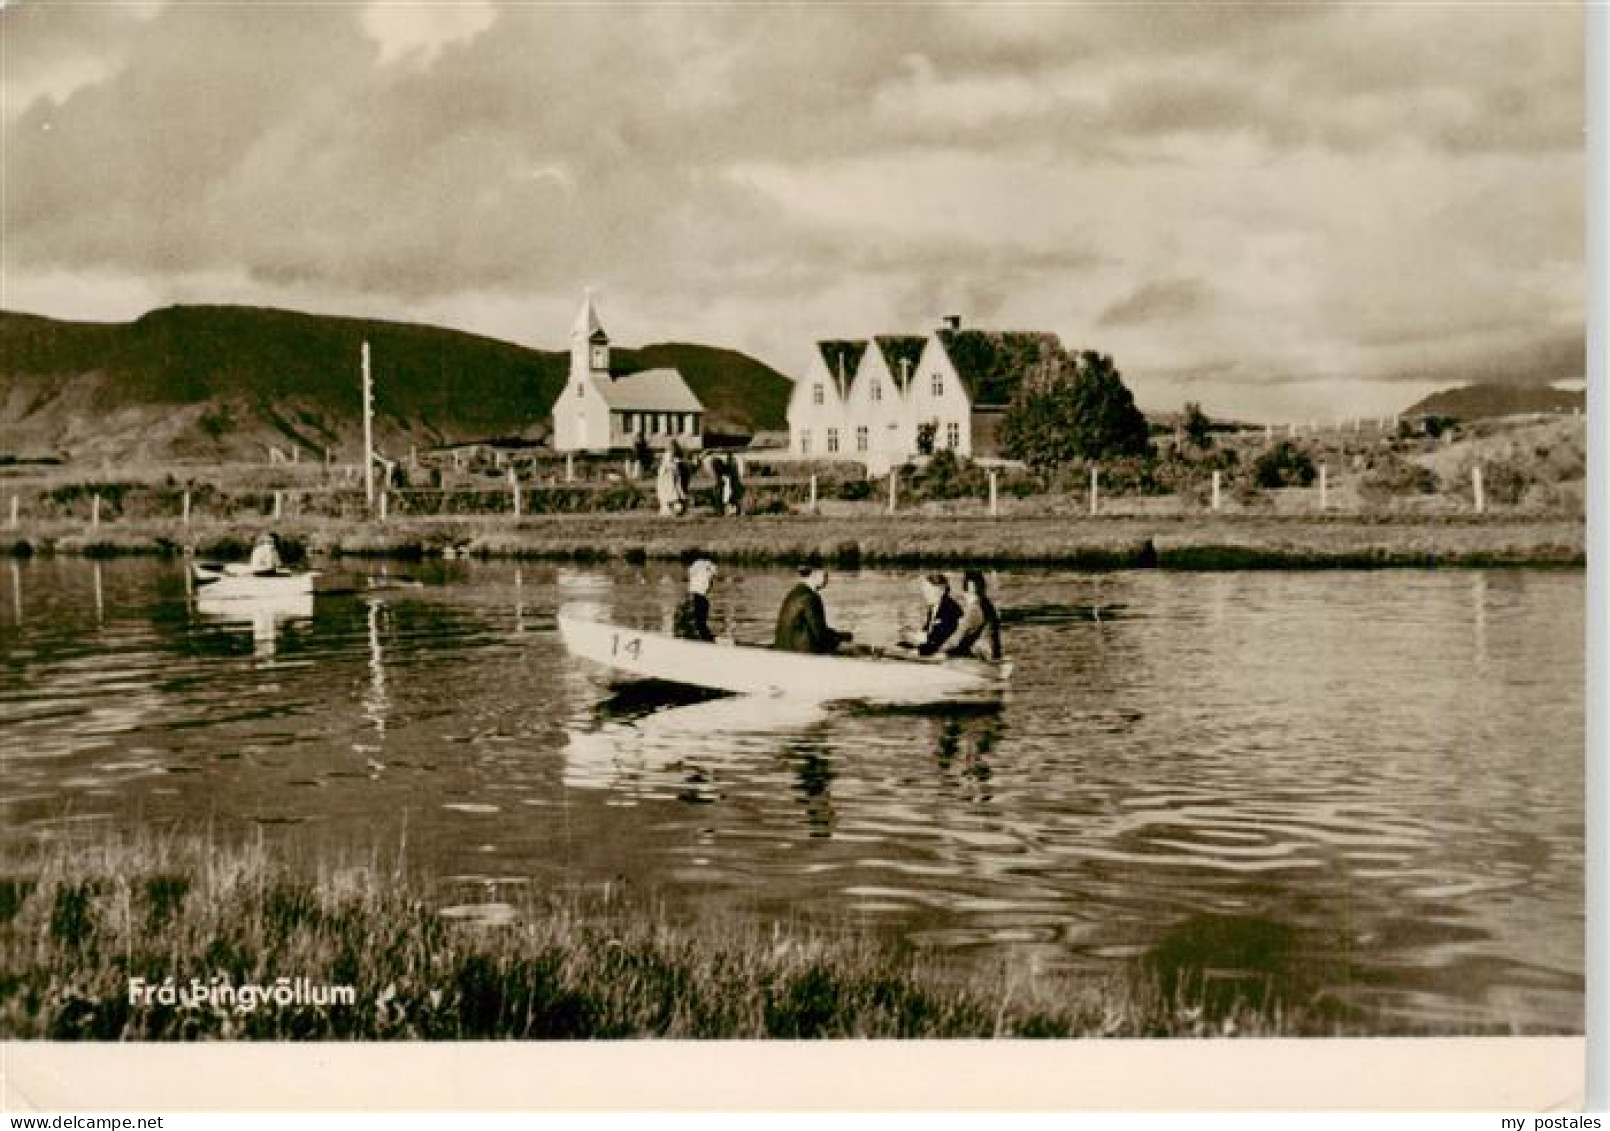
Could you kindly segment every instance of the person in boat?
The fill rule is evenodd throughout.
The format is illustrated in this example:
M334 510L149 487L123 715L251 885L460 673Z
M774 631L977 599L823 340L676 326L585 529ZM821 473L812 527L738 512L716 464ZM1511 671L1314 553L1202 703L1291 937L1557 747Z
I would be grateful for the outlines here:
M982 572L975 569L964 572L960 623L945 651L948 656L980 658L999 663L1003 657L1000 620L996 607L987 595L987 584Z
M831 654L854 637L850 632L837 630L828 625L820 592L827 584L827 572L819 566L807 566L800 570L800 580L787 594L779 612L774 639L774 649L821 654Z
M257 540L250 557L249 566L251 572L258 574L269 574L278 572L283 567L275 536L270 532L264 532Z
M713 561L701 557L691 564L688 571L688 592L676 609L673 620L673 633L676 638L713 642L715 638L708 622L710 606L708 593L717 569Z
M962 610L950 593L949 581L943 574L935 573L922 577L920 585L927 611L920 637L902 641L902 646L916 649L921 656L932 656L946 648L961 622Z

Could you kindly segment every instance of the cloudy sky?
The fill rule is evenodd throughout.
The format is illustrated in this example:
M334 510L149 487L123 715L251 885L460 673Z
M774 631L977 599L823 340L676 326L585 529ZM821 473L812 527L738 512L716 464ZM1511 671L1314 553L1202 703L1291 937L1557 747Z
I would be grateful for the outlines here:
M815 338L927 329L952 312L973 326L1056 330L1069 344L1112 353L1144 408L1169 409L1197 399L1212 413L1281 420L1393 411L1432 388L1483 377L1543 381L1583 376L1583 19L1579 5L869 5L629 6L514 3L70 3L12 0L0 12L3 90L0 306L61 317L120 320L170 302L240 302L433 322L559 349L585 284L597 286L606 326L623 345L678 338L735 347L797 375Z

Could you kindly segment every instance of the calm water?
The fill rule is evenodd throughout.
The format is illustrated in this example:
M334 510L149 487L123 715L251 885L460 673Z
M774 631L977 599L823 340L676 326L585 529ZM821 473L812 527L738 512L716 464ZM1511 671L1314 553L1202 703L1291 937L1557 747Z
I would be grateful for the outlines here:
M1107 970L1149 956L1317 992L1383 1031L1581 1030L1583 976L1583 574L1575 572L1001 574L996 584L1018 670L999 710L905 712L760 706L738 699L681 704L616 693L561 650L552 614L565 605L645 628L667 623L682 584L675 569L470 565L390 569L416 583L375 596L320 596L311 606L230 619L193 608L175 563L47 560L0 564L0 799L8 838L84 835L109 826L247 831L317 859L406 845L452 914L497 916L513 885L568 887L621 883L662 895L674 911L810 919L900 938L987 971ZM908 577L835 574L826 594L832 619L870 642L919 615ZM764 639L790 576L726 571L715 590L716 615L743 639Z

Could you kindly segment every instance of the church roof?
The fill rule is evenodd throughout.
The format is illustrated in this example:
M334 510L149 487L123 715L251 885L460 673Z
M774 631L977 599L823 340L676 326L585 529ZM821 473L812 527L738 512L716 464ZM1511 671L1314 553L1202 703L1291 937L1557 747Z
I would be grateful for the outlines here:
M601 380L594 382L610 409L620 411L702 412L705 408L689 387L678 370L671 368L657 368L635 372L609 380Z

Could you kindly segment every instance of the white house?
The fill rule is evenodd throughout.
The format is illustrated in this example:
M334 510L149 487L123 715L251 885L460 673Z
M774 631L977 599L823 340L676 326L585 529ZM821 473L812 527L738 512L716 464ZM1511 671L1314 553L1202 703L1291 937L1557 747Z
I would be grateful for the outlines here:
M701 447L705 409L676 368L659 368L630 372L617 370L612 363L610 343L589 290L571 331L569 380L552 408L554 448L559 451L602 451L633 446L639 435L656 447L675 442L684 449Z
M818 341L804 377L797 382L788 409L791 452L806 458L855 460L878 474L920 452L919 433L928 425L933 431L932 450L950 449L965 457L997 456L1000 421L1022 378L1054 359L1063 349L1057 335L1041 332L963 330L954 316L926 336L876 335L869 339Z

